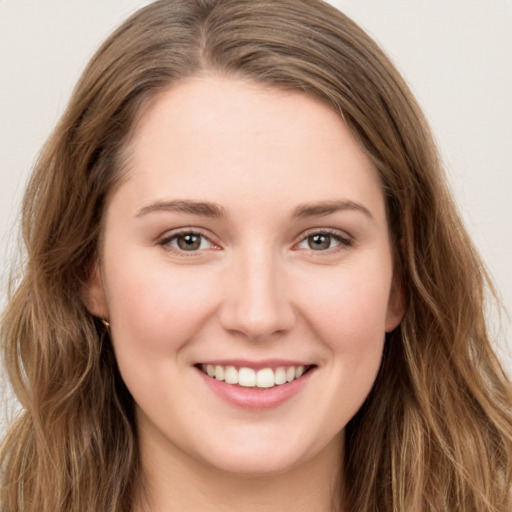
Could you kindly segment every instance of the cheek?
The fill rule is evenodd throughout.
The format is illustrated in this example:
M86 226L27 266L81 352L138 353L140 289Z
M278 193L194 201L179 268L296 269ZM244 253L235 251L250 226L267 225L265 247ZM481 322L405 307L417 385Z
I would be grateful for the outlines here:
M325 363L332 373L330 393L326 391L326 396L343 397L336 412L339 416L340 424L344 423L357 412L369 393L377 375L381 362L385 339L386 316L391 278L391 264L388 271L380 265L366 265L361 267L341 268L328 279L311 280L309 284L308 307L303 307L307 320L317 337L326 349ZM326 401L325 406L326 410L333 406Z
M323 345L321 366L325 376L321 395L315 396L315 407L318 412L318 426L333 436L345 427L361 407L373 386L380 367L385 339L385 320L391 275L379 265L354 266L341 267L335 272L329 269L330 279L318 275L309 277L301 293L302 301L301 310L309 330L314 336L316 341Z
M372 348L374 344L380 345L384 339L391 277L391 270L387 272L379 265L372 271L372 265L359 268L340 268L337 272L333 272L329 279L310 279L307 289L308 293L303 294L308 303L302 308L307 316L309 322L314 325L317 331L323 333L322 338L329 340L332 349L336 351L352 351L357 352Z
M181 267L173 269L164 262L160 264L148 265L141 260L134 259L120 264L110 270L108 287L111 324L117 339L123 340L123 345L129 344L142 350L146 355L148 350L157 355L170 349L175 350L192 336L215 310L215 291L218 287L215 274L204 269Z

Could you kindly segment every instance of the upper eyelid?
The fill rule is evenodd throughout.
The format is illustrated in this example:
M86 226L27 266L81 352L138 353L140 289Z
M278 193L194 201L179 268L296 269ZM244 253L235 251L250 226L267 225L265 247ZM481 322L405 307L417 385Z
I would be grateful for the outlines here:
M311 257L320 258L326 258L331 257L354 246L354 237L345 231L343 230L331 228L313 228L302 233L298 239L293 244L292 250L300 252L304 254L311 254ZM309 237L316 234L323 234L336 238L338 243L335 246L320 250L316 250L310 247L306 248L298 246L306 242Z
M295 244L314 234L326 234L336 236L342 239L349 240L354 240L354 237L346 231L344 230L333 228L311 228L301 233L297 238Z
M163 245L167 244L172 240L181 235L192 234L198 235L206 239L211 244L216 247L220 247L220 243L216 241L214 237L209 234L205 233L203 229L199 228L190 228L179 228L178 229L165 232L165 233L157 238L158 245Z
M210 232L202 228L192 227L186 227L184 228L179 228L165 231L162 235L158 236L158 240L170 239L180 235L187 234L195 234L200 235L214 243L213 238L215 238Z
M202 236L215 246L222 247L222 246L210 232L198 227L185 227L183 228L179 228L175 230L168 231L157 239L159 244L163 244L168 242L178 236L186 234L194 234ZM316 227L314 228L310 228L302 232L297 236L292 244L294 246L303 241L309 236L316 234L328 234L339 238L343 240L353 241L354 237L346 231L336 228Z

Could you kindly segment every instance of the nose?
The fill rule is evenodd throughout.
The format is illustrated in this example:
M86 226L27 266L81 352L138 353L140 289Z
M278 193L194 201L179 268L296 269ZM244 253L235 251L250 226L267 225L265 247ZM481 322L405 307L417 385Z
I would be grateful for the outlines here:
M220 320L223 328L232 333L238 333L251 340L260 340L267 339L278 333L283 333L290 330L296 322L296 316L290 298L290 289L284 272L276 258L260 250L259 254L254 254L238 257L226 272L224 288L224 298L220 314Z

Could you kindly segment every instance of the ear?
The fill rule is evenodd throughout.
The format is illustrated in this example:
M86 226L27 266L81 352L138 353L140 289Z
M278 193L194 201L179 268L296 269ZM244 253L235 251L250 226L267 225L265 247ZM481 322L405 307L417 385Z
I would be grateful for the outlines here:
M87 280L83 287L82 293L85 304L90 313L101 319L108 319L108 313L107 304L104 287L100 270L98 263L96 261L92 266L91 271Z
M386 317L385 328L386 334L397 328L404 316L406 308L405 292L400 279L398 277L395 271L393 278L389 296Z

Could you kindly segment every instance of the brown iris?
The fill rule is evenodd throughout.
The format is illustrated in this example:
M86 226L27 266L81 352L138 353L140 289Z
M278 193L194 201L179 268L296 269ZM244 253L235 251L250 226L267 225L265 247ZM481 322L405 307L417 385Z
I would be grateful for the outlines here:
M320 233L316 234L307 237L309 247L314 250L324 250L329 248L331 244L331 235L327 234Z
M193 251L199 249L201 244L201 236L193 233L185 234L177 237L177 244L180 249L186 251Z

